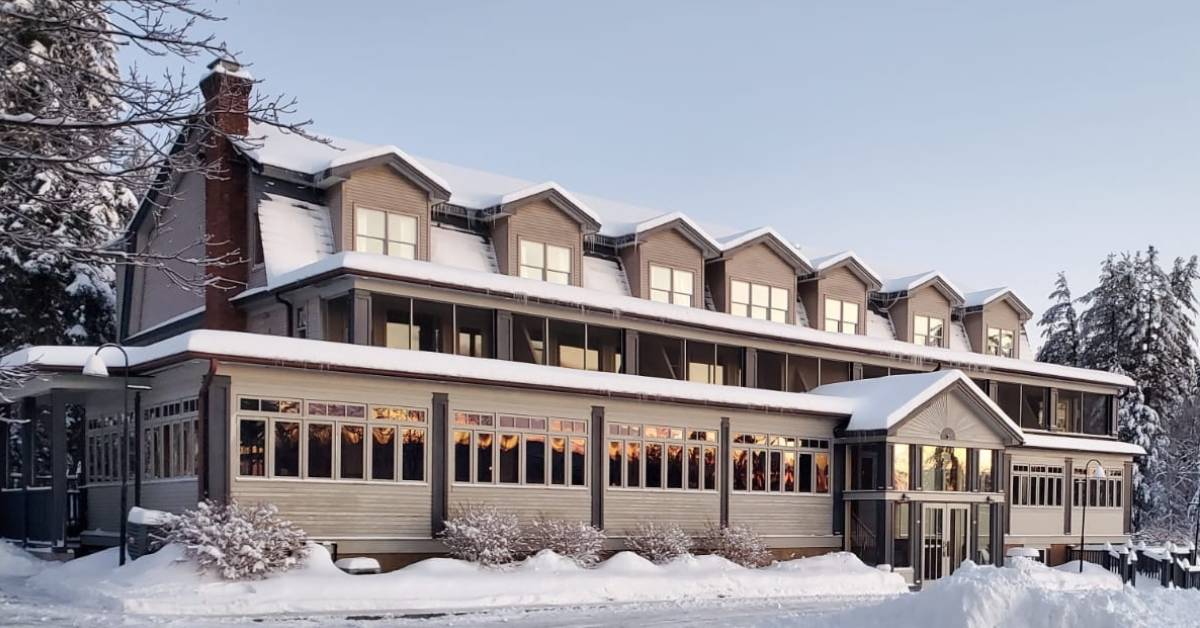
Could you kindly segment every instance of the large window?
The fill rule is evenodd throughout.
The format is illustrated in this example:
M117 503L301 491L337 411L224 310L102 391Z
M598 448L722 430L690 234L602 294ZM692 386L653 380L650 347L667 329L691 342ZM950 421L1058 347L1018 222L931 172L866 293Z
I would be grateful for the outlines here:
M1012 506L1044 507L1060 507L1063 503L1064 468L1060 465L1028 464L1013 464L1010 481L1011 487L1009 498Z
M269 399L241 397L239 401L239 475L249 477L266 477L323 480L376 481L425 481L426 410L405 407L334 402Z
M1081 507L1086 499L1089 508L1123 508L1123 471L1119 469L1105 469L1105 478L1095 478L1092 474L1096 470L1093 464L1086 470L1093 472L1088 474L1083 467L1075 467L1073 471L1074 475L1072 503L1073 507Z
M475 412L456 412L453 417L454 482L459 483L488 484L515 486L586 487L588 450L587 421L567 419Z
M1095 435L1110 435L1112 431L1111 417L1112 411L1111 396L1089 393L1083 393L1083 433Z
M977 465L977 487L979 491L986 492L993 492L998 490L994 473L998 454L997 450L981 449L977 451L978 462Z
M910 454L911 446L907 444L892 444L893 453L892 462L892 490L907 490L911 488L911 461Z
M991 524L992 520L992 509L990 504L976 504L976 563L982 565L994 564L994 555L992 549Z
M848 489L853 490L880 490L886 487L882 484L886 481L883 474L884 454L887 445L881 443L854 443L846 446L850 472L847 476Z
M355 210L355 220L356 250L362 252L377 253L415 260L417 248L417 228L418 220L415 216L360 207Z
M1082 432L1082 418L1083 410L1082 406L1083 396L1082 392L1058 389L1054 412L1054 429L1063 431Z
M824 304L824 330L829 332L853 334L857 334L860 307L858 303L840 300L826 297Z
M986 353L1004 357L1015 357L1014 353L1015 349L1015 335L1012 330L989 327L987 328L986 347Z
M689 271L651 264L649 268L650 282L650 300L686 306L694 305L693 297L694 289L694 274Z
M790 291L786 289L755 283L736 280L731 280L730 313L740 316L785 323L787 322L790 308Z
M912 566L911 555L912 546L911 542L910 509L912 504L905 502L893 502L891 506L894 514L893 521L892 541L893 545L893 567L903 568Z
M915 344L929 346L936 346L940 347L944 346L945 324L944 319L922 315L915 315L913 325L913 340Z
M719 488L717 466L718 456L717 431L669 426L616 423L611 423L609 427L608 456L608 486L614 488L626 488L715 491Z
M774 435L755 433L740 433L734 435L730 459L734 491L773 493L828 493L830 489L828 440L799 438L794 436Z
M142 410L143 426L142 477L146 479L165 479L193 477L196 473L199 452L198 443L198 400L194 397L154 405ZM116 482L120 480L120 450L122 423L119 416L89 418L87 422L87 442L85 447L86 481L90 483ZM129 433L129 465L130 477L139 472L136 468L134 434Z
M1019 418L1020 424L1023 428L1046 429L1048 425L1047 409L1049 405L1049 389L1041 387L1020 385L1022 401ZM1002 387L1016 387L1016 384L1001 384Z
M928 491L967 491L967 449L959 447L929 446L921 446L922 489Z
M519 247L519 275L524 278L540 280L566 285L571 283L571 249L564 247L525 240L521 240Z
M514 315L512 340L513 346L513 357L515 361L605 372L621 372L624 361L624 336L622 330L570 321L520 315Z

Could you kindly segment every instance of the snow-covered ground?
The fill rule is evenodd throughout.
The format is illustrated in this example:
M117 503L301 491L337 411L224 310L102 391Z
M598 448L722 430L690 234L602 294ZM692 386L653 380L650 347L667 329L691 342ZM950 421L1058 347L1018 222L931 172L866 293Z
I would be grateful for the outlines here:
M25 626L226 626L253 623L264 626L371 626L519 624L533 626L783 626L925 628L930 626L995 627L1200 627L1200 591L1164 590L1151 583L1127 588L1116 577L1089 563L1081 576L1077 564L1051 569L1029 561L1003 568L966 564L953 576L932 584L919 593L900 592L893 576L864 566L846 553L788 562L760 570L747 570L710 557L690 558L659 567L622 553L595 569L583 570L547 553L498 572L446 559L428 560L403 570L376 576L349 576L336 571L319 552L301 569L254 583L230 583L197 574L173 547L117 571L112 551L64 564L47 564L0 543L0 625Z

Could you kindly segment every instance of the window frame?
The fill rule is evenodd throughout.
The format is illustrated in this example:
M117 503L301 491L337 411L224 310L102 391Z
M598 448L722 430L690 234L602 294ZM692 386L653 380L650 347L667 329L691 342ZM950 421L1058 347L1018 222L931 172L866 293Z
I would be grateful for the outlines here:
M545 489L583 491L589 490L593 481L590 419L559 416L528 415L519 413L482 411L467 409L454 409L449 412L447 448L449 480L452 485L463 487L469 486L522 489ZM517 482L500 482L500 438L511 435L516 435L518 455L516 462ZM543 437L543 483L527 483L528 456L527 447L529 435ZM480 434L492 434L491 457L491 481L478 481L478 440ZM459 432L470 433L468 481L457 480L457 460L455 435ZM553 441L556 437L564 440L564 484L553 483ZM583 454L584 484L574 484L572 474L575 453L572 447L572 440L584 440ZM477 421L490 420L489 425L461 423L456 420L460 415L466 417L475 416ZM544 421L544 428L516 425L521 421ZM513 425L501 425L502 419L513 418ZM572 425L570 430L564 429L567 424ZM556 422L561 426L554 430Z
M924 314L914 314L912 322L913 327L912 332L913 343L922 346L946 347L947 321L941 317ZM934 320L939 323L940 334L934 337L930 332L931 324ZM918 321L925 320L925 332L918 334L919 327ZM930 344L930 338L936 338L937 344ZM918 337L923 338L923 341L918 340Z
M985 332L985 354L1011 358L1015 357L1016 351L1016 336L1014 331L1009 329L989 326ZM1004 347L1007 340L1007 349Z
M863 307L859 302L840 299L826 294L823 298L824 312L822 330L833 333L858 334L859 318ZM849 320L846 315L847 306L853 306L855 312L853 320ZM831 304L836 305L836 316L831 316L830 308Z
M354 205L354 252L370 252L398 258L414 260L418 259L421 227L420 217L410 213L367 206ZM366 212L375 212L381 214L383 219L383 231L382 236L367 234L360 231L360 224L366 224L361 215ZM407 220L411 220L413 228L413 242L408 242L401 239L402 233L395 238L392 237L392 217ZM382 252L369 251L362 247L360 242L363 238L381 243ZM394 243L400 251L405 251L404 247L411 247L412 256L391 252Z
M517 271L516 276L523 278L561 285L573 285L573 279L575 275L574 252L574 247L560 245L518 237L517 242ZM549 265L551 248L566 251L567 267L565 271L558 269L551 269ZM541 265L539 266L526 262L524 258L526 245L536 246L540 248L541 260ZM551 281L551 273L558 275L565 275L565 281ZM536 276L527 276L526 269L536 272Z
M729 290L729 302L728 313L737 316L786 324L790 322L792 310L792 291L788 288L782 288L763 283L734 278L730 278L728 286ZM745 285L746 301L737 300L738 284ZM760 304L755 296L757 287L766 297L766 305ZM776 299L782 293L783 307L776 307ZM765 312L763 316L755 316L755 309L761 309ZM782 319L778 320L773 316L774 312L780 312Z
M765 495L783 495L817 497L831 497L833 493L832 486L832 452L831 439L827 437L804 437L790 434L786 435L751 432L738 432L731 435L731 444L727 462L730 466L730 494ZM787 468L784 454L792 453L795 467L792 490L787 490L783 473L779 474L779 491L772 490L772 462L774 453L779 453L779 458ZM735 456L738 452L746 452L746 466L745 489L737 489ZM755 489L754 478L754 455L762 452L764 463L764 489ZM808 456L810 485L806 491L801 489L801 458L804 454ZM818 474L818 459L824 455L826 475L824 491L820 490L821 486Z
M646 492L664 492L709 495L718 494L721 484L721 464L719 428L713 427L685 427L669 424L647 424L624 422L609 422L604 437L604 487L608 490ZM647 486L647 449L653 445L661 446L662 453L659 486ZM680 487L670 487L670 473L669 455L672 447L681 447L681 462ZM636 486L629 486L629 455L631 443L637 446L638 456L637 468L638 482ZM620 477L617 485L613 484L611 451L614 444L618 445ZM691 488L692 468L690 453L693 448L698 448L699 458L697 487ZM708 452L713 451L712 466L712 486L708 485Z
M697 275L694 271L651 262L648 266L648 287L647 298L652 301L690 307L695 307L695 279ZM655 287L655 270L666 271L670 286L666 289ZM681 283L686 284L687 292L683 292L678 289ZM679 276L684 274L688 275L688 280L682 283ZM678 297L685 297L686 303L678 303Z

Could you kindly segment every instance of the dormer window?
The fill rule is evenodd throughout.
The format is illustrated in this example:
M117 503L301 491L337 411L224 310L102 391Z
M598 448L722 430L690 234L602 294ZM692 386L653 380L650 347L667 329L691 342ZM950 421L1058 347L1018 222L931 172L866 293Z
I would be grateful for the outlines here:
M416 259L417 245L417 218L411 215L359 207L355 212L355 251L382 254L409 259Z
M546 281L552 283L567 285L571 284L571 252L569 248L525 240L521 240L519 249L520 263L519 275L524 278Z
M693 306L694 276L692 272L650 264L650 300L659 302L685 306Z
M940 318L919 315L914 316L913 337L913 342L918 345L944 347L944 341L945 321Z
M1015 334L1012 330L988 327L987 333L986 353L1004 357L1014 357L1015 338Z
M824 330L830 332L852 334L856 334L859 317L859 304L826 297L824 313Z
M730 313L740 316L763 320L770 320L775 322L786 323L790 300L789 290L755 283L736 280L731 280L731 292Z

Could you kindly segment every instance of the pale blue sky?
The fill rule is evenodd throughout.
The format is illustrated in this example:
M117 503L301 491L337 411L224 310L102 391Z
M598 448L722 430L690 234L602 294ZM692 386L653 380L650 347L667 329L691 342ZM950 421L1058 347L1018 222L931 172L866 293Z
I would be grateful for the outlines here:
M263 89L295 95L320 132L371 142L396 144L410 153L535 180L553 179L579 192L689 213L701 221L745 228L770 223L812 252L854 249L887 276L940 268L965 289L1010 284L1040 313L1057 269L1067 270L1078 294L1089 288L1104 253L1156 243L1169 256L1196 251L1200 190L1200 3L1037 2L1021 3L511 2L361 2L233 0L215 6L229 20L212 28L266 81Z

